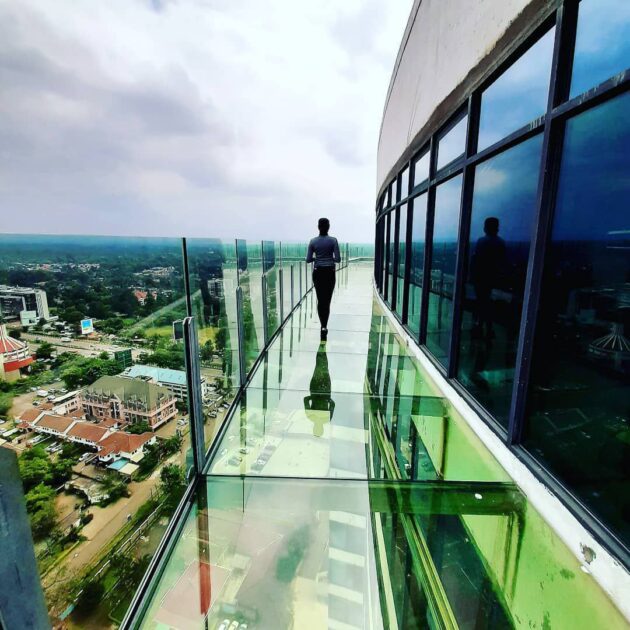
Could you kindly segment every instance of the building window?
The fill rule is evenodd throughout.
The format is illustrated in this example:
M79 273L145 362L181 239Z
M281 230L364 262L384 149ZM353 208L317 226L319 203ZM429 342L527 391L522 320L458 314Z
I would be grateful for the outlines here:
M407 219L407 205L405 204L399 207L398 253L397 266L396 312L402 317L403 311L404 281L405 269L406 243Z
M465 149L467 128L467 116L463 116L460 120L453 125L443 136L439 138L438 146L437 167L438 170L448 165L463 155Z
M452 316L452 304L456 263L462 175L458 175L437 187L436 192L434 223L432 237L432 249L430 267L430 278L426 345L436 358L446 367L451 332Z
M616 74L627 69L630 56L630 3L626 0L582 0L579 5L578 20L570 96L573 97L605 81Z
M384 268L384 278L385 282L384 287L384 298L386 302L389 302L389 294L391 290L391 264L392 266L391 255L390 240L392 240L391 218L392 214L390 211L385 218L385 245Z
M413 187L414 188L424 183L429 177L430 157L430 153L428 150L417 158L414 163Z
M525 445L550 467L576 495L613 529L626 545L630 545L630 499L627 463L630 459L630 429L628 423L628 385L630 374L630 214L627 209L630 196L630 92L618 97L567 121L552 233L545 261L543 284L529 388Z
M397 202L397 178L395 178L390 185L390 205L394 206Z
M424 266L426 224L427 202L427 193L424 193L413 200L413 204L411 216L412 230L411 229L410 274L407 324L411 333L415 338L419 340L420 326L420 319Z
M554 27L532 46L493 83L483 93L481 103L478 149L481 150L495 143L546 112L547 106L554 41L555 29Z
M483 163L476 168L469 240L467 250L467 267L462 304L462 310L458 380L507 428L513 382L524 289L535 208L542 143L541 134Z
M407 167L401 172L401 176L400 191L401 189L400 199L403 200L408 197L409 185L409 168Z

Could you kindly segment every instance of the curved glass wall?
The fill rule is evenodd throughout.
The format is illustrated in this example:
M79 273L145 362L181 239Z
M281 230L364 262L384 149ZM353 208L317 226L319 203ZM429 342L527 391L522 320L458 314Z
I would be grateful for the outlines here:
M618 0L564 2L562 12L552 9L540 29L524 35L516 54L499 68L489 67L488 80L453 112L432 137L420 138L422 149L401 167L401 175L411 168L408 288L398 281L396 304L392 304L392 280L382 293L387 303L402 317L400 295L409 294L403 325L477 412L625 565L630 564L630 532L627 525L628 443L627 437L630 351L627 298L630 269L627 202L630 161L628 130L630 46L630 4ZM385 244L390 276L393 254L408 245L392 230ZM410 465L406 423L400 443L402 466ZM388 356L380 362L384 367L396 359Z

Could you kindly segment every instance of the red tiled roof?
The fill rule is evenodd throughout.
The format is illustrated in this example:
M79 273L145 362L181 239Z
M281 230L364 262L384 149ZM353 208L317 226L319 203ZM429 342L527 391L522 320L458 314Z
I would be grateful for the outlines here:
M78 439L82 439L96 443L102 441L107 432L107 428L103 428L89 422L83 422L77 421L77 422L68 433L68 437L73 437Z
M39 428L45 428L64 433L75 421L75 418L69 418L61 416L45 413L41 419L38 422L36 426Z
M31 409L27 409L20 415L19 419L24 422L33 422L44 412L40 409L35 408Z
M112 453L117 453L122 452L131 453L145 444L153 438L154 434L150 432L146 432L141 434L131 434L120 431L108 435L100 444L103 448L98 455L102 457Z

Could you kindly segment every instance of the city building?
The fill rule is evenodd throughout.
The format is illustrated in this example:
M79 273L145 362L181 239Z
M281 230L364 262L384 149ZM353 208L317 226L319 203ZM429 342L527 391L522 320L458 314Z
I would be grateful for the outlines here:
M47 321L51 318L49 311L46 292L44 290L25 287L0 285L0 315L6 319L20 319L20 315L23 311L35 313L38 320L43 319Z
M22 371L28 370L28 366L32 364L34 360L27 343L9 336L5 323L0 323L0 380L13 381L21 377Z
M121 377L137 379L156 384L167 389L179 400L185 402L187 399L187 393L186 374L184 371L136 364L125 369L120 375ZM202 395L205 397L207 390L207 383L206 378L202 376L201 381Z
M131 424L145 422L154 430L177 415L176 399L167 388L149 382L117 376L103 376L81 392L81 403L86 416L95 419L119 419Z

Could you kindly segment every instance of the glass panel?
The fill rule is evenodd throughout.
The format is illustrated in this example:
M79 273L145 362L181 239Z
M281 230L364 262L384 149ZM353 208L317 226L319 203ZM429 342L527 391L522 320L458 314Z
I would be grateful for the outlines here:
M630 68L630 4L625 0L582 0L579 5L578 21L570 96L571 98L605 81L616 74Z
M388 260L388 295L387 300L390 305L393 306L392 301L393 301L395 286L394 266L396 245L395 234L395 228L397 213L396 209L389 213L390 231L389 249Z
M454 125L446 134L439 139L438 147L437 168L438 170L454 161L463 155L465 149L467 128L467 116L464 116L461 120Z
M546 112L555 34L554 27L540 39L503 73L482 95L478 146L478 150L482 150L500 140Z
M405 267L406 245L407 217L407 205L405 204L399 207L399 233L398 254L397 275L396 311L401 317L403 312L404 282Z
M628 212L630 153L630 94L626 94L568 120L551 242L546 261L542 299L539 311L530 388L526 445L530 450L548 464L570 489L612 527L625 544L630 544L628 476L628 379L630 375L630 320L628 316L628 281L630 277L630 216Z
M525 282L535 209L542 139L539 135L483 163L476 168L463 310L458 378L473 395L506 427L509 413Z
M280 306L279 301L280 297L279 278L278 273L280 266L276 260L276 243L273 241L262 241L263 261L263 267L264 271L266 292L267 332L268 338L271 338L277 330L280 323Z
M238 348L238 328L236 312L236 289L237 285L236 252L234 241L223 242L217 239L187 239L187 248L193 311L198 330L204 409L205 443L208 447L223 421L226 403L230 403L240 384Z
M462 176L459 175L439 186L436 191L434 227L432 237L432 248L431 261L426 345L440 362L446 367L452 324L452 304L457 250Z
M414 164L414 171L413 186L415 187L421 184L428 179L429 175L430 161L430 151L427 150L424 154L417 158Z
M403 200L408 196L409 182L409 168L407 167L402 171L401 178L401 200Z
M395 205L397 202L397 178L396 178L392 181L391 186L391 205Z
M427 194L423 194L413 200L413 210L411 244L411 260L408 307L408 327L414 337L419 339L421 305L424 267Z

